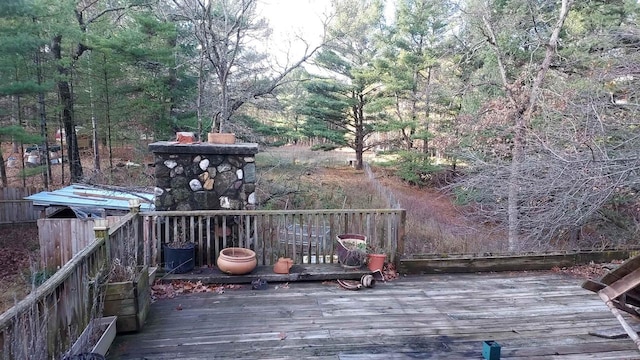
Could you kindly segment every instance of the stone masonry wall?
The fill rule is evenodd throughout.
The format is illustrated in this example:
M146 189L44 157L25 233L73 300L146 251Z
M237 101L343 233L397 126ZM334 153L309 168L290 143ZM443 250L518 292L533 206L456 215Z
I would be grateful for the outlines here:
M171 142L158 142L150 144L149 148L155 156L156 195L155 206L156 210L172 210L185 211L192 210L245 209L250 210L255 208L257 201L255 193L256 172L255 155L258 151L257 144L246 143L229 145L204 144L179 144Z

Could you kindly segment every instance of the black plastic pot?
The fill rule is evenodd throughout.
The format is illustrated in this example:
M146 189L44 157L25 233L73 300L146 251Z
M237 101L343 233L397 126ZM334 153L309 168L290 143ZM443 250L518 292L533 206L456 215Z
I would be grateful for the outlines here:
M164 248L164 252L165 268L166 272L177 273L185 273L194 269L195 265L195 243L190 243L185 245L185 247L178 248L165 245Z

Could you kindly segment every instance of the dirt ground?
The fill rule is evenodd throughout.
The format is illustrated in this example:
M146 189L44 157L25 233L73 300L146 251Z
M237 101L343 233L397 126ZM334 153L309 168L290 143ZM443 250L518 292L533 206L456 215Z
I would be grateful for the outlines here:
M105 148L100 149L100 171L95 170L95 163L92 150L82 149L80 153L84 177L81 181L86 183L131 185L142 186L151 186L153 181L153 168L145 166L151 162L153 157L147 150L147 144L126 145L112 149L111 153ZM2 144L2 152L5 162L9 187L35 187L40 188L44 186L44 174L38 174L23 178L22 173L22 159L19 153L13 152L10 144ZM57 189L69 184L70 176L68 164L52 164L49 189ZM17 160L10 165L8 160L10 156ZM28 158L24 157L25 165Z
M0 290L0 314L13 305L16 301L24 297L30 288L30 268L38 263L38 232L36 224L27 224L25 225L6 225L0 226Z

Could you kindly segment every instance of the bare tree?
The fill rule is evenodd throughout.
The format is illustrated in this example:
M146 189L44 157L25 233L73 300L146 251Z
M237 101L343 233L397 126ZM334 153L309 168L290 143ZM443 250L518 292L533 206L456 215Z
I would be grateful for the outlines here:
M562 50L558 49L559 34L572 2L564 0L555 22L547 19L549 34L543 58L520 69L511 66L517 61L506 56L508 49L500 46L500 36L495 30L495 24L486 12L480 23L498 66L504 97L487 102L480 110L475 123L466 130L487 133L485 146L478 146L466 156L474 171L456 186L476 202L478 213L493 224L502 225L502 219L507 219L508 250L544 250L554 248L619 245L631 240L638 231L638 214L630 222L615 211L616 204L637 201L640 135L636 132L638 110L636 77L640 74L637 62L640 34L632 29L594 32L593 45L588 49L579 48L592 42L576 40L579 36L568 34ZM632 236L627 239L608 236L604 226L613 226ZM592 57L583 63L579 61L586 52ZM535 23L533 29L541 29Z
M491 8L484 0L477 8L476 16L481 19L481 30L494 53L502 87L507 101L507 110L503 114L507 123L511 124L512 139L510 156L511 160L510 172L507 180L508 192L507 200L508 206L508 237L510 250L517 250L520 246L520 237L521 229L519 221L520 220L521 186L518 179L522 178L523 166L525 161L526 133L537 106L539 93L552 60L556 53L559 36L571 7L572 0L562 0L556 23L553 27L545 45L546 49L544 57L539 63L532 62L516 79L509 77L505 56L506 50L502 48L495 31ZM526 73L527 69L537 69L534 74ZM532 77L533 81L526 81Z
M212 117L211 132L228 132L228 123L235 111L246 103L272 93L283 81L288 74L309 59L323 44L313 47L308 45L300 58L278 69L268 66L266 55L255 50L255 44L269 37L269 30L267 22L257 16L256 8L257 0L242 0L238 1L226 0L173 0L176 10L175 19L186 23L197 42L202 55L213 73L213 80L210 85L212 97ZM199 75L207 77L206 68L200 64ZM204 84L200 83L199 89L204 89ZM200 96L200 102L204 97Z

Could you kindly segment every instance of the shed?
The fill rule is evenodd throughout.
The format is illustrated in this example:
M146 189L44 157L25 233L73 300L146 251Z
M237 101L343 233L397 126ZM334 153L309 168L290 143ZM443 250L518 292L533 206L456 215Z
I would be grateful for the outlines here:
M154 194L150 191L134 191L119 187L105 186L97 186L81 184L75 184L53 191L43 191L24 198L32 201L35 207L39 207L44 210L47 218L58 213L57 218L61 212L79 218L90 217L95 217L98 213L102 217L112 215L119 215L126 214L129 210L129 200L136 199L140 201L141 211L149 211L154 209Z
M34 207L40 208L45 216L37 221L39 238L42 269L54 270L62 266L86 246L95 240L94 219L102 218L107 220L109 225L116 223L121 217L129 212L129 200L139 199L141 211L154 210L154 196L153 192L133 191L123 188L107 186L98 186L75 184L55 191L43 191L24 198L33 202Z

